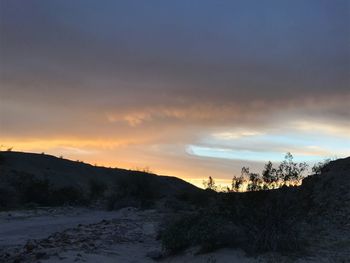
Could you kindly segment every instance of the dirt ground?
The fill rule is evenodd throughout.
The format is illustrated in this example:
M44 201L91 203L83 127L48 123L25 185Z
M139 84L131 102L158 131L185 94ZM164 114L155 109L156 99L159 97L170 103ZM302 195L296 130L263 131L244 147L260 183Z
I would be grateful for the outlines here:
M330 262L311 257L296 260L277 255L267 255L256 258L246 256L243 251L230 249L223 249L207 254L197 254L195 247L179 255L170 257L164 257L160 242L157 238L158 227L164 215L154 210L138 210L134 208L127 208L117 211L110 212L83 208L66 208L45 208L30 210L0 213L0 262L44 262L49 263L60 262L64 263L73 262L85 262L89 263L104 262L108 263L122 262L131 263L156 261L174 263L186 262L190 263L241 262Z

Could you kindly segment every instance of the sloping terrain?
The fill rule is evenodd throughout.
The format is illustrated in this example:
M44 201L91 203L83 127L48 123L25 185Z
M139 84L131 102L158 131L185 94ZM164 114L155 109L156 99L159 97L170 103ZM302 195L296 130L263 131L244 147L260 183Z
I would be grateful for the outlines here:
M306 259L311 262L349 262L350 254L350 158L334 161L324 167L321 174L308 177L300 187L283 187L279 189L241 193L218 193L205 207L182 216L177 220L168 224L163 233L163 243L168 250L178 254L190 247L199 246L202 251L209 251L224 247L241 248L249 254L262 256L268 253L286 254L289 258Z
M171 210L159 207L155 210L140 210L133 208L109 212L87 208L75 207L47 208L21 211L0 212L0 262L13 262L18 258L24 262L68 262L77 261L94 262L98 261L109 262L152 262L152 258L163 257L163 262L350 262L350 158L336 160L325 166L320 174L307 177L301 186L273 190L244 193L217 193L210 191L203 191L177 178L156 175L119 169L102 168L45 155L10 152L1 152L0 157L0 191L12 188L15 194L21 194L13 184L13 177L22 179L33 176L47 180L55 187L75 187L87 194L91 189L91 180L97 180L106 185L111 192L125 188L135 189L128 194L136 195L143 189L152 188L159 190L157 199L164 197L168 200L177 199ZM197 203L188 207L185 202L193 192ZM167 246L180 249L175 256L170 256ZM196 255L201 245L209 254ZM179 224L171 225L176 217L182 218ZM147 193L142 198L151 198ZM135 178L144 178L141 182Z
M5 200L0 200L0 207L9 203L5 199L6 195L11 197L22 195L21 199L28 199L34 203L45 205L44 201L49 199L47 196L53 192L52 199L67 198L60 203L60 200L54 200L46 205L65 203L63 201L68 201L84 197L84 201L93 194L102 195L118 195L115 197L120 199L121 195L131 198L137 196L141 199L160 199L164 197L170 197L177 196L182 194L195 193L202 191L198 188L176 177L164 176L160 176L144 172L113 168L98 167L83 163L59 158L43 154L24 153L16 152L0 152L0 192ZM8 200L14 202L18 201Z
M300 188L301 195L300 202L308 203L307 213L305 216L306 221L303 233L308 242L309 250L313 253L317 253L320 258L331 259L335 262L350 262L350 158L346 158L333 161L324 167L321 174L312 176L304 180L303 184Z
M90 180L99 180L107 184L113 184L119 180L117 179L139 174L140 175L145 176L162 190L162 194L167 195L167 194L171 195L178 191L187 190L199 190L196 187L176 177L164 176L158 176L150 173L133 171L123 169L113 168L98 167L87 164L81 162L58 158L51 155L16 152L1 152L0 175L0 180L4 180L13 174L24 173L46 178L52 183L61 186L80 186L86 189Z
M311 176L305 179L300 189L304 197L309 199L313 203L309 203L312 207L311 211L316 215L320 215L328 220L335 222L339 220L349 222L348 217L350 214L350 158L340 159L331 162L323 168L321 174Z

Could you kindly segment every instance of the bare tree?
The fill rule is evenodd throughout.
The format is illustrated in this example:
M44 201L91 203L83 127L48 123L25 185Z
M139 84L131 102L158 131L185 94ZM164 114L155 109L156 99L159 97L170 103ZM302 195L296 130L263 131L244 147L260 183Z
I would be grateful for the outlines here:
M214 180L210 175L207 181L204 180L203 183L204 188L207 189L215 191L217 190L217 187Z

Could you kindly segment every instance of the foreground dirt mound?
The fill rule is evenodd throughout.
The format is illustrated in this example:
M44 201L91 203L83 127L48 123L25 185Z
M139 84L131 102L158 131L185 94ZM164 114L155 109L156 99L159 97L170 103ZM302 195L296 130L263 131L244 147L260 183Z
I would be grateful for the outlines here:
M300 190L301 195L300 202L307 203L306 209L308 221L305 224L304 235L312 252L319 254L320 258L330 258L335 262L349 262L350 256L350 158L333 161L324 167L321 174L312 176L304 180L303 184ZM348 261L341 261L346 259Z
M350 221L350 158L342 159L331 162L323 168L320 175L315 175L305 179L300 190L301 190L307 200L308 199L311 203L311 212L322 220L326 219L333 223L337 223L339 227L348 225Z
M155 255L155 251L160 251L160 244L156 240L157 226L162 217L154 210L140 211L134 208L127 208L116 212L110 212L110 215L102 211L82 210L81 215L89 216L89 214L95 214L95 221L99 218L113 217L110 219L103 219L93 223L81 224L76 224L75 226L54 232L44 238L34 238L26 241L24 245L20 244L16 245L8 246L0 244L0 262L40 262L48 260L51 262L86 262L92 256L104 256L107 258L114 258L115 262L129 262L135 259L135 262L147 262L152 260L147 255ZM26 222L30 222L35 226L53 230L56 228L51 225L45 226L44 222L38 222L40 216L21 218L22 225ZM80 215L72 216L62 214L54 214L47 216L47 221L57 221L57 219L66 220L68 224L71 218L83 221ZM7 219L7 224L19 224L18 220ZM128 256L128 247L133 249L133 254ZM96 262L92 258L90 262Z

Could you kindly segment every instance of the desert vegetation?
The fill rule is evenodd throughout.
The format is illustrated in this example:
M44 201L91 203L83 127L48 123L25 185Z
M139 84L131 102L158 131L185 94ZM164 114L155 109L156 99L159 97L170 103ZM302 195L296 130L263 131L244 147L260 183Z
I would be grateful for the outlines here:
M298 203L300 200L290 198L293 188L284 188L277 191L257 191L245 193L220 193L211 197L205 205L198 206L194 209L188 212L177 216L165 224L166 226L161 234L161 238L164 249L170 253L177 253L190 247L195 246L200 246L199 252L208 252L223 247L241 248L251 255L267 252L278 252L287 253L299 251L304 247L304 241L300 238L298 229L300 225L302 215L296 209L292 202Z
M308 212L312 205L308 201L308 195L301 195L299 189L291 186L299 186L304 178L308 167L306 163L294 163L292 154L287 153L283 161L276 167L270 162L266 163L261 174L251 173L248 167L242 167L241 177L233 177L231 188L224 189L216 184L214 179L210 176L203 184L208 193L219 192L215 195L207 196L206 202L196 206L193 210L178 216L166 223L161 236L163 247L170 253L177 253L189 247L200 246L199 252L207 252L223 247L241 248L251 255L268 252L293 253L300 253L307 247L307 243L300 235L303 221L307 218ZM311 170L316 174L320 174L330 160L326 160L316 164Z
M76 205L83 205L87 204L91 201L79 187L67 186L58 187L50 184L47 178L39 178L32 174L21 173L11 178L11 180L4 186L0 190L0 210L24 207L49 206Z
M328 179L317 184L317 190L313 190L316 181L323 178L323 173L329 170L329 160L315 164L311 169L316 176L305 178L307 164L294 162L292 155L288 153L283 161L276 166L271 162L266 163L261 173L252 173L248 167L243 167L239 178L233 178L231 187L224 189L215 183L215 178L209 177L204 183L205 189L199 189L176 178L157 176L140 171L123 170L109 169L41 155L29 156L31 165L35 156L41 162L46 158L53 162L55 169L45 166L42 173L8 168L10 157L20 158L25 157L14 152L0 155L0 172L10 176L0 176L0 210L8 210L22 208L33 208L39 206L87 206L101 209L116 210L126 207L142 210L155 207L158 214L167 215L162 217L158 236L166 256L179 253L191 247L199 248L197 253L204 253L225 247L243 249L249 256L269 252L276 252L291 255L296 254L301 255L310 246L303 232L308 221L313 222L314 218L325 218L324 214L332 207L339 213L346 198L347 188ZM72 168L72 178L78 170L84 171L73 181L52 180L52 172L56 178L64 175L54 170L65 165L65 172ZM337 186L339 194L331 205L327 195L320 195L316 200L317 193L335 192L329 188ZM328 219L342 222L343 215L336 217L333 211ZM179 188L173 188L177 183Z
M300 185L305 176L305 172L306 172L309 166L305 163L295 163L292 153L287 153L283 161L275 168L271 161L267 162L261 174L257 173L251 173L248 167L242 167L241 177L233 177L232 182L232 187L228 191L236 192L243 191L255 191L273 189L279 188L283 186L291 186Z
M166 227L161 237L164 248L171 253L176 253L193 246L200 247L199 253L206 253L222 247L240 248L252 255L268 252L293 253L300 253L305 247L305 242L300 236L299 228L301 224L301 218L292 211L289 207L289 203L284 200L277 197L269 197L257 195L250 195L249 199L245 200L232 196L228 196L221 200L212 201L211 205L191 214L180 216ZM259 201L261 197L265 202Z
M120 178L116 180L107 198L107 209L110 210L116 209L128 206L140 207L144 208L151 207L159 196L158 188L150 181L148 176L142 173L135 171L131 171L130 176Z
M298 163L294 161L294 158L292 154L288 152L285 156L283 161L279 165L275 167L271 161L267 162L264 166L264 168L261 173L256 173L250 172L250 167L242 167L240 176L234 176L232 179L231 187L224 188L215 184L215 180L211 176L206 180L203 181L204 189L214 190L215 191L219 190L229 192L240 192L255 191L275 189L285 186L296 186L300 185L305 177L309 167L308 163L302 162ZM330 158L316 164L312 168L312 174L320 174L322 169L330 162Z

